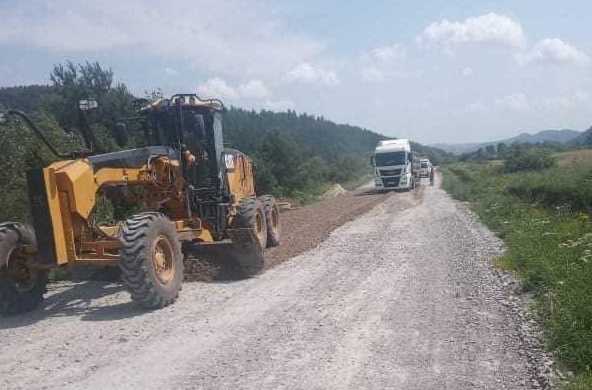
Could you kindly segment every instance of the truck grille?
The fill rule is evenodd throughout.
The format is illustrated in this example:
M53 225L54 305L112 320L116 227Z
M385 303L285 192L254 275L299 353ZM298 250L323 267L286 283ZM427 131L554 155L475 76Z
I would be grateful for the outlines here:
M386 170L381 169L380 172L381 176L397 176L401 174L401 169L384 169Z
M400 177L393 177L391 178L383 178L383 183L384 187L398 187L399 185Z

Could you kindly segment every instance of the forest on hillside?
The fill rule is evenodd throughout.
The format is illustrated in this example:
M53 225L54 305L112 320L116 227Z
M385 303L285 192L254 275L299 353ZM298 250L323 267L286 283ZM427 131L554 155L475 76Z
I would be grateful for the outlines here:
M347 183L370 173L369 157L377 142L385 137L369 130L354 126L338 124L320 117L288 111L284 112L256 111L230 107L224 113L224 136L226 145L240 150L251 156L256 163L258 191L285 197L301 199L320 193L329 183ZM124 83L117 83L111 70L96 63L75 64L68 62L54 67L50 74L51 85L38 85L0 88L0 109L17 109L28 113L43 130L52 143L64 152L81 148L85 131L90 130L97 136L93 143L98 151L110 151L143 146L143 133L139 131L124 135L118 132L116 124L119 119L134 115L134 97ZM35 136L18 121L0 124L0 152L3 157L0 161L0 220L26 218L28 211L25 183L25 173L28 168L44 166L55 159ZM78 106L80 99L96 99L99 107L87 115L81 115ZM421 152L437 160L445 156L441 151L416 145Z

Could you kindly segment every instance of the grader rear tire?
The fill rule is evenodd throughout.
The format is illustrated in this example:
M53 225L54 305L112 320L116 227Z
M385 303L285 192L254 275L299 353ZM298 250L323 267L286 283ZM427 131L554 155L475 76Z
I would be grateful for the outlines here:
M120 265L123 280L134 301L146 309L158 309L173 303L177 298L182 287L183 277L183 255L175 227L165 215L155 212L145 212L129 218L125 223L121 236L122 246L120 253Z
M267 247L276 247L280 245L280 237L281 233L280 222L280 215L279 208L276 202L274 197L270 195L264 195L259 198L263 204L267 227Z
M8 222L0 224L0 315L7 316L32 311L43 301L43 296L46 291L48 271L33 269L27 263L27 259L21 250L23 245L36 246L35 234L32 229L24 224Z
M253 198L245 198L240 201L236 216L231 229L229 229L229 234L233 242L233 255L244 276L252 276L257 274L263 270L265 266L263 251L267 244L267 227L263 205L259 199Z

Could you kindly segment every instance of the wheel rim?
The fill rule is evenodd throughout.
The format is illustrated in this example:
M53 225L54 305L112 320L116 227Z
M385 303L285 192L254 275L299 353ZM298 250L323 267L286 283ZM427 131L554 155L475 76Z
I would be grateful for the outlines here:
M174 254L171 243L167 237L163 236L159 236L155 241L153 249L153 265L157 279L163 284L168 284L175 277L175 269Z
M6 269L6 273L10 279L14 282L14 285L18 292L25 293L31 291L35 286L37 273L27 265L27 258L18 250L13 250L10 252L8 266Z
M271 225L274 231L277 231L278 226L279 222L279 218L278 211L276 207L273 207L271 213Z
M257 212L256 217L256 229L257 235L260 241L262 241L263 237L264 229L264 221L261 213L259 212Z

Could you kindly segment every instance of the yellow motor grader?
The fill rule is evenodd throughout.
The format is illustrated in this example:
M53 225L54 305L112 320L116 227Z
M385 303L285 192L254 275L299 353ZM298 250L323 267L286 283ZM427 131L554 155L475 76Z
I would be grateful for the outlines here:
M65 156L49 143L40 129L21 111L9 111L7 116L15 116L29 126L60 160L42 169L29 170L27 178L33 226L15 222L0 223L0 314L9 315L34 309L42 301L51 268L92 265L120 267L122 280L134 301L148 309L161 308L175 301L181 289L183 278L184 243L203 245L231 244L239 254L238 261L246 274L255 274L264 267L263 248L279 245L280 234L279 209L272 195L256 196L253 161L238 150L224 148L222 121L224 106L218 99L204 100L193 94L178 94L169 98L145 103L134 118L144 131L146 147L101 154L92 154L93 144L84 150ZM97 201L104 197L115 202L123 200L140 211L116 223L103 225L96 220Z

